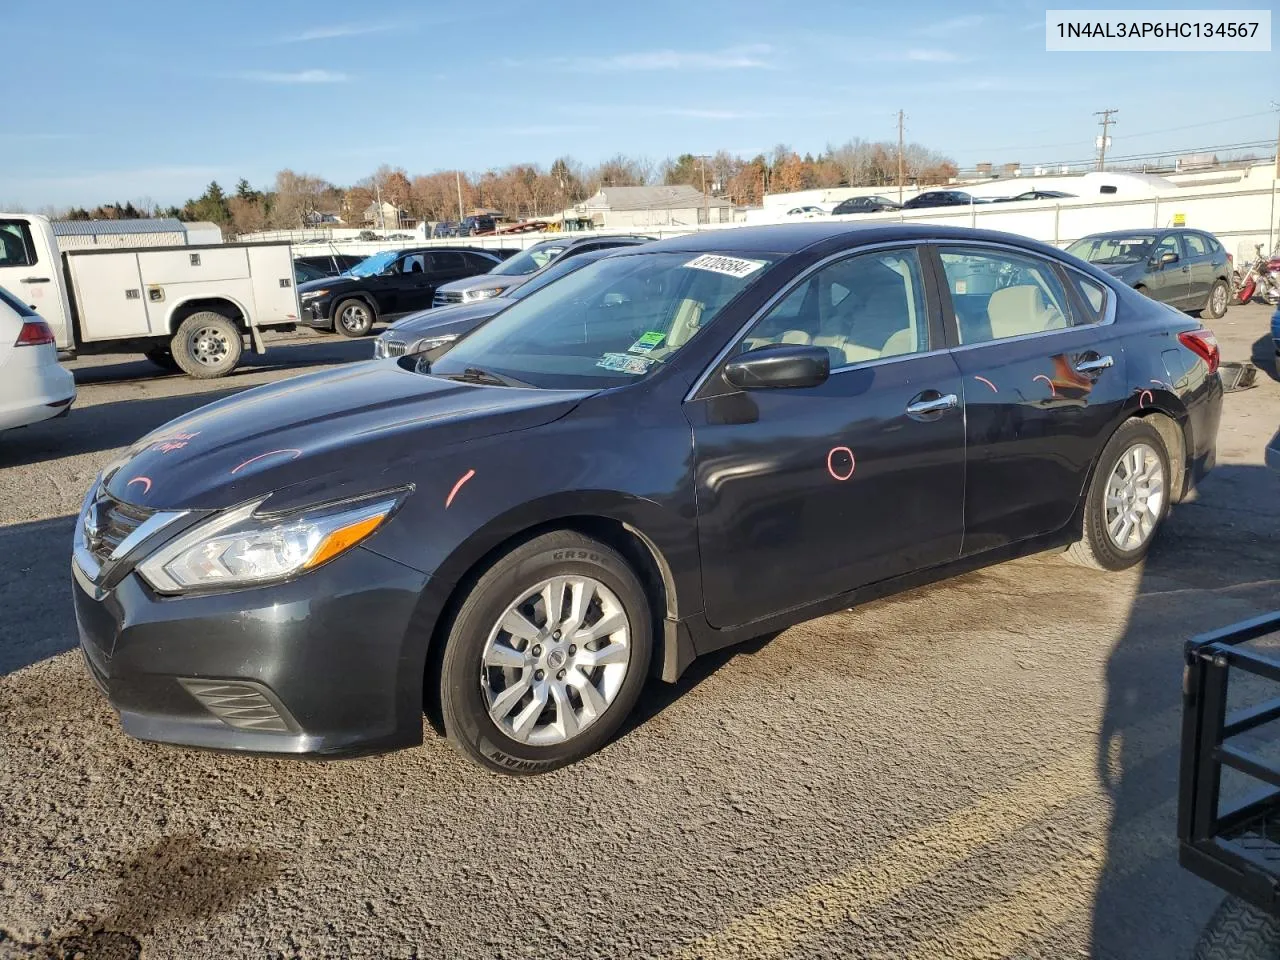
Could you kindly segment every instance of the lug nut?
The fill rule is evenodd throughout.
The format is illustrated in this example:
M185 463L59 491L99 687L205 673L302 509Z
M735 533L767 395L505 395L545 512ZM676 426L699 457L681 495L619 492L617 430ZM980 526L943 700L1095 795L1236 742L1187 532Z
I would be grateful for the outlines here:
M568 654L572 656L576 654L577 650L576 645L571 644L568 648Z
M536 657L541 655L542 650L540 645L535 644L531 650L531 654Z
M543 670L539 669L534 672L534 677L535 681L539 681L543 680L545 675Z
M553 639L557 640L561 639L561 632L557 629L553 634Z
M560 670L557 674L556 680L564 680L566 673L564 670Z

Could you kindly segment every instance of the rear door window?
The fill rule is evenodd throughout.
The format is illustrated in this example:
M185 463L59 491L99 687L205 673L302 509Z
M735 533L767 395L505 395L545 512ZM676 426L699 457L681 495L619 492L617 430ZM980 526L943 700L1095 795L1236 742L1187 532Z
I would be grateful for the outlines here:
M465 262L462 253L452 252L435 252L428 255L429 259L429 272L438 275L447 275L460 274L466 271Z
M956 319L960 344L964 345L1048 332L1071 327L1073 322L1066 295L1052 265L1032 255L998 249L943 247L939 251Z
M18 267L35 265L38 260L29 225L25 220L0 220L0 267Z
M1191 233L1183 235L1183 241L1188 249L1188 258L1200 258L1208 255L1208 247L1203 237L1197 234Z

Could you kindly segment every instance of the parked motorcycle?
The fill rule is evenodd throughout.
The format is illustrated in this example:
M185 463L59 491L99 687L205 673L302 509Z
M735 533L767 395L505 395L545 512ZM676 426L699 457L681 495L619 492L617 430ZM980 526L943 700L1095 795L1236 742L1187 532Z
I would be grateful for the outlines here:
M1256 254L1253 261L1244 272L1233 271L1233 286L1237 303L1244 304L1249 302L1256 296L1261 297L1265 302L1273 306L1280 303L1280 254L1274 254L1268 257L1262 253L1263 245L1258 243L1255 247Z

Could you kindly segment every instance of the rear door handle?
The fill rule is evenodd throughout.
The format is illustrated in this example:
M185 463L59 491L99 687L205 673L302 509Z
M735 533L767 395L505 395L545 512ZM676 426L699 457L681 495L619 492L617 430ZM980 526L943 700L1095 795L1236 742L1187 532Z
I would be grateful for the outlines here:
M912 417L924 417L941 413L947 410L955 408L959 402L957 394L939 394L935 391L929 391L919 395L908 404L905 412Z
M21 279L21 282L31 284L42 283L46 283L50 282L50 278L46 277L30 277Z
M1114 366L1114 361L1111 355L1079 360L1075 365L1075 370L1079 373L1085 374L1090 373L1096 373Z

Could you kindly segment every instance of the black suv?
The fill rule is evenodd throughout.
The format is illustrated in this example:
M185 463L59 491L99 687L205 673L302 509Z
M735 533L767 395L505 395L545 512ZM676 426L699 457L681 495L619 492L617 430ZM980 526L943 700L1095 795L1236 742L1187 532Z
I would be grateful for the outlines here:
M333 330L347 337L367 336L377 320L430 307L436 288L445 283L487 272L502 262L502 257L487 251L469 248L430 247L383 251L363 260L339 276L299 284L298 291L302 309L301 322L316 329Z
M988 201L973 197L964 191L952 190L939 190L922 193L902 204L902 209L916 209L933 207L967 205L974 203L983 203Z

